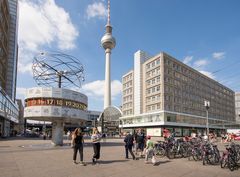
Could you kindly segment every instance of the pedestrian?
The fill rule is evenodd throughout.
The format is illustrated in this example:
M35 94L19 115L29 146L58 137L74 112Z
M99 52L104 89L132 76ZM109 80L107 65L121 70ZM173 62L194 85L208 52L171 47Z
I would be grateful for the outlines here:
M170 131L168 129L164 128L163 131L163 137L166 142L167 140L168 139L170 135Z
M92 160L93 164L96 164L97 163L99 158L100 158L100 146L101 136L97 128L93 128L93 132L91 138L93 145L94 154Z
M128 131L127 134L125 138L124 137L125 147L125 158L128 159L128 151L129 151L133 159L134 160L135 160L135 156L132 151L134 139L133 135L131 135Z
M77 152L79 151L80 159L80 164L84 166L86 164L83 161L83 145L84 141L82 131L80 128L76 128L73 133L72 138L71 146L73 147L74 154L73 152L73 158L74 164L77 164L76 160L77 156Z
M106 143L106 134L104 132L102 135L103 142Z
M133 137L134 139L133 146L133 150L135 153L136 154L137 154L137 150L138 146L136 139L137 139L137 133L134 129Z
M145 134L141 131L143 130L139 129L137 135L136 139L137 147L137 151L140 151L140 157L144 156L143 155L144 146L145 140Z
M147 136L147 139L145 153L146 153L145 156L145 163L148 163L148 158L151 158L152 163L155 165L156 162L154 148L154 144L152 140L151 141L151 136Z
M70 140L71 140L71 133L68 129L67 134L67 139Z

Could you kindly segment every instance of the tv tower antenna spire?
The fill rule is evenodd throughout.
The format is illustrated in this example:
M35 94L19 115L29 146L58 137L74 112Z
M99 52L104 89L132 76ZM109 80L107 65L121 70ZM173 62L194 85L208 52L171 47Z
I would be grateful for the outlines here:
M116 43L116 41L114 37L112 35L112 27L110 23L110 0L108 0L108 8L107 6L108 12L108 16L107 20L106 31L104 35L101 40L102 47L104 48L105 52L105 81L104 104L104 109L111 106L111 73L111 63L110 65L111 57L111 50L115 47Z

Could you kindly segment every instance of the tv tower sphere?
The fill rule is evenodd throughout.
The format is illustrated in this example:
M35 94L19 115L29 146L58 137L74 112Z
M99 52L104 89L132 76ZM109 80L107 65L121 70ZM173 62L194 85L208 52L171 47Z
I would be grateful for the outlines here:
M115 39L112 35L112 34L107 31L105 35L102 37L101 42L102 46L105 50L108 49L112 49L114 48L116 44L116 40ZM106 26L107 29L112 27L110 26Z

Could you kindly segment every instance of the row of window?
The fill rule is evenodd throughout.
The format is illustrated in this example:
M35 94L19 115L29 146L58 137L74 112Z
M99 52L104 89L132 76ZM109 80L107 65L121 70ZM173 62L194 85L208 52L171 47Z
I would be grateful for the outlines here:
M154 104L146 106L146 108L147 112L154 111L156 111L160 109L160 103L156 103L158 104Z
M127 89L123 91L123 95L126 95L134 93L133 92L133 88L128 88L130 89Z
M157 101L161 100L160 99L160 94L155 95L151 96L150 96L146 98L146 103Z
M189 69L185 66L182 66L176 62L172 61L169 59L165 57L164 59L164 63L169 67L165 67L165 71L168 73L170 73L174 70L179 72L174 72L174 77L180 78L180 79L184 80L188 79L188 82L191 83L195 83L196 80L196 84L206 85L205 84L209 87L220 92L225 93L228 95L233 95L234 93L225 87L224 87L216 82L213 81L207 78L202 74L195 72L194 71ZM188 76L188 78L185 77ZM192 80L189 80L190 79Z
M147 86L153 85L157 83L160 83L160 76L158 76L152 79L147 80L146 83Z
M123 104L122 108L125 109L133 108L132 107L132 102L127 103Z
M0 109L1 111L6 113L11 116L12 116L17 119L18 117L19 111L18 113L19 109L18 111L18 106L11 101L10 100L10 99L6 97L0 92Z
M158 65L160 65L160 58L157 59L147 64L146 65L146 70L148 70Z
M123 97L123 102L125 102L123 103L128 102L133 100L133 96L131 95Z
M123 78L123 82L125 82L129 81L133 79L133 74L132 73L128 75L124 77Z
M240 102L236 102L235 105L236 107L240 107Z
M133 81L129 81L129 82L123 84L123 89L125 89L129 87L132 87L133 83Z
M146 78L154 77L155 76L160 75L160 67L158 67L152 70L147 72L146 74Z
M160 92L160 85L156 85L158 86L152 87L147 89L146 92L147 95L152 94L154 94L156 92Z
M132 115L133 114L133 110L131 109L129 110L123 111L123 115L126 115L124 116L128 115Z

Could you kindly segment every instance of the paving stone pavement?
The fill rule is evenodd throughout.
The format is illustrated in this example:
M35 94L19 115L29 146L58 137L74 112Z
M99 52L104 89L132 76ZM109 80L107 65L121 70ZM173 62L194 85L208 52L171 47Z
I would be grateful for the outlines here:
M147 164L144 163L144 159L135 160L129 159L125 159L124 152L124 145L122 139L107 139L107 143L102 143L101 150L100 164L92 165L91 160L93 149L91 143L87 139L84 148L84 160L87 165L82 167L80 164L74 164L72 160L73 151L68 144L67 140L64 141L64 146L60 147L52 147L50 140L22 138L16 138L14 139L10 139L0 140L0 177L240 177L240 168L232 172L228 169L221 169L219 165L213 166L209 165L203 166L201 162L189 161L186 159L176 159L170 160L166 158L157 158L157 165L153 166L151 163ZM220 148L225 147L221 145Z

